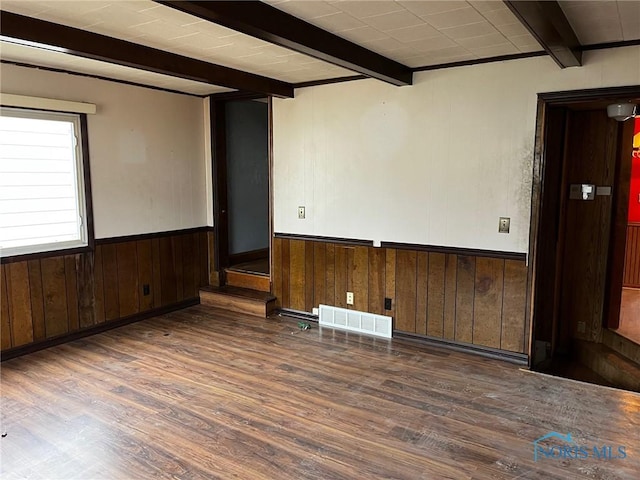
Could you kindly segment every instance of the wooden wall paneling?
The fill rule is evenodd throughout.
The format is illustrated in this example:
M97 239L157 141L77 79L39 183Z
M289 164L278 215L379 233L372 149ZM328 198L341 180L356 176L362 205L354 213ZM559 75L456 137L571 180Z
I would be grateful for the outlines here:
M334 244L326 244L325 255L326 274L325 277L325 299L328 305L335 306L335 295L336 290L335 281L335 253L336 249Z
M416 333L416 290L417 252L409 250L397 250L396 255L396 323L395 328L400 331L412 333Z
M524 342L525 328L526 289L527 275L527 268L524 262L520 261L505 260L504 273L504 283L502 325L500 349L521 353L525 353L525 344Z
M184 274L185 276L183 257L183 241L184 239L182 235L172 236L171 240L173 255L173 262L172 267L175 274L176 284L175 282L176 292L176 300L181 301L185 298L184 287Z
M391 299L391 309L386 311L386 315L393 317L393 328L397 329L396 309L397 305L396 290L396 255L397 251L395 249L387 248L385 250L385 297Z
M77 255L77 293L78 319L79 329L87 328L95 325L96 321L96 298L95 259L95 253L93 252Z
M313 242L314 267L313 280L314 291L313 306L316 307L321 304L326 304L328 303L325 296L326 292L326 244L323 242Z
M357 246L351 250L352 252L352 261L353 269L350 274L354 297L354 302L353 309L361 311L368 312L369 298L368 282L369 278L369 253L370 247L364 246Z
M272 294L276 297L276 308L282 308L282 276L283 272L282 265L282 244L283 240L279 238L272 238L271 263Z
M195 240L196 234L187 234L182 236L182 257L184 266L183 281L183 290L184 298L187 299L198 297L198 281L196 277L198 270L197 244Z
M211 245L213 246L214 233L209 231L205 232L201 232L198 237L199 241L200 261L200 280L199 285L202 286L210 285L210 271L213 271L211 264L214 255L209 253L209 240L211 237Z
M368 260L368 295L369 303L367 311L377 314L385 315L389 314L384 310L385 286L385 249L381 248L369 247Z
M8 297L6 285L6 274L5 276L6 265L2 264L0 267L0 292L1 290L0 299L0 347L4 350L11 348L12 344L11 325L9 314Z
M629 287L640 288L640 225L628 225L626 239L625 260L623 285Z
M40 259L37 259L28 261L29 279L31 298L32 319L33 331L33 341L39 341L46 339L44 307L44 300L41 269Z
M477 257L476 262L475 293L474 304L473 343L494 348L500 348L503 287L504 283L504 260L500 259Z
M416 279L416 333L423 335L427 335L427 317L428 305L429 283L429 253L424 251L418 251L416 260L417 264Z
M69 327L70 332L76 331L80 329L79 320L78 282L77 275L77 263L79 255L68 255L64 257L65 265L66 293L67 291L67 307Z
M352 247L347 247L336 245L335 248L335 290L334 305L343 308L347 308L346 297L348 278L348 250Z
M304 311L306 306L305 299L305 240L290 240L290 259L290 308L300 311Z
M46 334L47 338L55 337L69 332L65 268L65 264L64 257L51 257L41 259L41 265L44 299L45 323Z
M475 296L476 257L466 256L457 256L457 263L456 296L456 317L455 340L459 342L469 343L473 343L474 304Z
M116 319L120 317L119 296L118 269L117 258L117 244L108 244L102 246L102 251L104 287L105 319L107 321Z
M105 319L105 306L104 283L103 256L103 247L99 245L95 247L94 256L94 273L95 285L94 289L95 303L95 320L96 324L104 323Z
M427 318L427 335L434 337L441 338L444 336L444 308L445 286L445 267L446 255L441 253L437 253L429 252L428 280L428 295Z
M290 239L283 239L282 242L282 308L291 308L291 282L290 273L291 269L290 256Z
M445 260L445 273L444 296L444 322L443 337L448 340L455 340L456 313L456 301L457 279L457 255L451 254L447 254Z
M139 311L146 311L152 309L154 305L154 296L156 293L156 285L154 284L153 267L153 255L152 240L140 240L136 242L136 250L138 277L138 289ZM144 296L144 285L149 285L149 294Z
M314 242L309 241L305 241L305 265L304 270L305 278L304 276L305 296L305 306L304 311L311 313L314 306Z
M9 316L11 324L11 345L15 347L27 344L33 342L33 330L32 319L31 298L29 282L28 266L26 262L9 263L5 268L5 276L6 290L8 301Z
M162 306L171 304L177 302L177 280L174 265L174 258L173 243L171 237L164 237L159 239L159 264L161 292L161 304ZM154 269L155 267L155 260L154 262Z
M139 289L138 276L137 253L136 241L129 242L116 244L116 256L117 278L118 293L119 317L125 317L139 312Z
M151 294L153 298L153 307L158 308L163 305L162 294L162 275L161 262L160 258L161 254L160 239L156 238L151 240L152 256L152 277Z

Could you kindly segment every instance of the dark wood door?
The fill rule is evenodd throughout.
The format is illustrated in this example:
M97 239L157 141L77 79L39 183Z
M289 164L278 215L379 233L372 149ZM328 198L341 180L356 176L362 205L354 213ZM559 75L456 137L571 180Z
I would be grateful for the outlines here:
M560 268L558 290L558 309L557 326L554 350L559 353L570 350L572 338L599 342L601 339L607 282L608 262L611 228L613 195L596 193L594 200L571 199L570 194L571 185L584 184L615 188L619 122L608 118L605 110L568 111L561 199L560 233L557 264Z

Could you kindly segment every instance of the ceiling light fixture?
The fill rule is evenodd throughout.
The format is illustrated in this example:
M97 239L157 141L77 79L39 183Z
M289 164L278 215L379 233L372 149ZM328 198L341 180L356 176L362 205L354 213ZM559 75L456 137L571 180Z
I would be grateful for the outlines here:
M616 104L611 104L607 106L607 113L609 118L613 118L619 122L623 122L635 116L636 110L636 105L632 103L618 103Z

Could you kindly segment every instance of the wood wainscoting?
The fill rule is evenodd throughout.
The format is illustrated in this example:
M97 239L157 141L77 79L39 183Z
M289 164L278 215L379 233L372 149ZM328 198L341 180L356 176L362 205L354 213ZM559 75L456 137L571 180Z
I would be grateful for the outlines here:
M322 304L393 316L395 331L513 352L527 353L529 332L525 321L527 268L524 260L501 258L494 256L448 253L400 248L377 248L365 245L347 245L335 242L275 237L273 241L272 266L273 293L277 298L277 307L307 312ZM346 291L354 292L354 306L347 306ZM392 308L385 311L384 298L392 298Z
M640 224L634 223L627 226L627 236L623 284L626 287L640 288Z
M206 228L129 237L96 240L95 250L85 253L5 263L1 265L1 350L10 357L13 350L46 343L54 339L61 339L72 334L175 305L198 298L199 288L209 282L208 243Z

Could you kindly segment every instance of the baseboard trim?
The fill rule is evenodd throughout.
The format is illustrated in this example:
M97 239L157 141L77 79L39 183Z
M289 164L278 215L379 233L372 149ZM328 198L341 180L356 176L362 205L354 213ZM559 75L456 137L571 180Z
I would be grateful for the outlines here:
M0 360L1 362L48 348L100 333L153 317L165 314L199 304L200 300L198 296L184 301L146 311L98 325L82 330L7 350L0 353Z
M515 352L511 352L493 348L437 338L428 336L397 331L393 331L393 339L401 339L427 345L441 347L464 353L470 353L479 355L488 358L506 361L512 363L523 366L528 366L528 355Z

